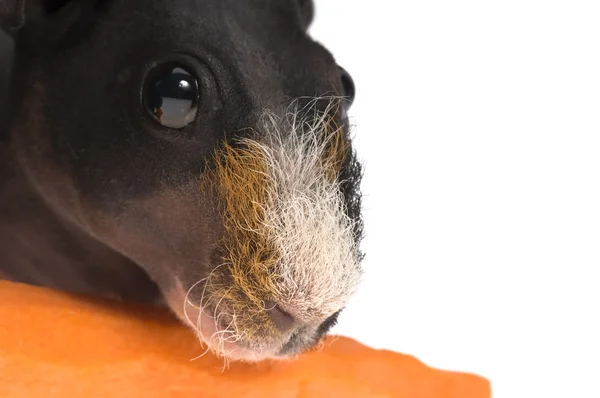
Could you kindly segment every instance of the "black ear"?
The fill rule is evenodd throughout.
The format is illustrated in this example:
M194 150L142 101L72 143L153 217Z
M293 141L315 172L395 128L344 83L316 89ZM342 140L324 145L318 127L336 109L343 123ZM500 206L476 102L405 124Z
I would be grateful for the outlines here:
M304 28L308 29L312 22L314 17L314 5L313 0L295 0L298 6L301 22Z

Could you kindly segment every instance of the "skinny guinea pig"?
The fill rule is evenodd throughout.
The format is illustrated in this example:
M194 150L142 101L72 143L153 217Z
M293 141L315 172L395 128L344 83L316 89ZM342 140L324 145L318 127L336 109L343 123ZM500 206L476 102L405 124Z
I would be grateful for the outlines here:
M290 358L314 347L330 329L360 283L362 271L361 165L354 150L347 113L356 92L351 77L336 61L332 54L307 34L315 8L310 0L0 0L0 20L15 56L3 37L3 61L11 59L11 69L0 144L0 278L68 291L167 306L216 354L231 360L257 361L268 358Z

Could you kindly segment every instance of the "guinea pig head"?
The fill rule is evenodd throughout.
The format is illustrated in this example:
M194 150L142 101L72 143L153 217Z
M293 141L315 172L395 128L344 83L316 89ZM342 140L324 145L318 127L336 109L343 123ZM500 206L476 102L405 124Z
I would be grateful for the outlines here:
M39 194L65 220L142 267L157 284L172 311L215 352L229 359L251 360L290 357L314 346L327 332L360 283L362 226L359 184L362 170L353 150L346 113L355 94L351 78L329 52L306 34L314 11L310 0L169 0L39 1L26 1L23 8L4 7L3 22L20 28L14 31L17 58L11 94L17 105L10 141L20 165Z

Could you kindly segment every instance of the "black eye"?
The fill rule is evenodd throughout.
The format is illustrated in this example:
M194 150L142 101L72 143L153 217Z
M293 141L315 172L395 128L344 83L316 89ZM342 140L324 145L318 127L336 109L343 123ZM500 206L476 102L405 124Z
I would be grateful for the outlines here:
M354 101L355 97L355 88L353 80L350 74L343 68L339 66L343 90L344 88L344 98L347 104L348 109Z
M197 80L188 69L176 63L166 63L158 66L149 73L145 85L142 98L147 112L158 122L165 127L174 128L181 128L186 126L194 121L198 110L199 98L199 85Z

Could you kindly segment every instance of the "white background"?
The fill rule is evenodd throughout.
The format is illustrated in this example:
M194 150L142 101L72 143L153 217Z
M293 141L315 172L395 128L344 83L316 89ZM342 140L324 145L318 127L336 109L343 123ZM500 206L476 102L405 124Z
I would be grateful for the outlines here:
M364 193L366 276L360 293L354 298L335 330L369 345L413 355L432 367L477 373L491 380L494 398L600 398L600 34L600 1L468 1L316 0L317 13L311 34L328 48L355 79L358 95L351 113L359 155L365 164Z

